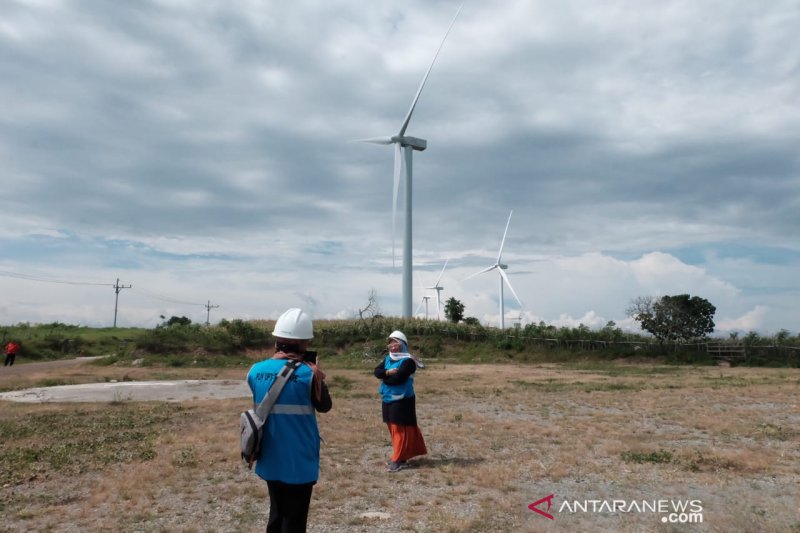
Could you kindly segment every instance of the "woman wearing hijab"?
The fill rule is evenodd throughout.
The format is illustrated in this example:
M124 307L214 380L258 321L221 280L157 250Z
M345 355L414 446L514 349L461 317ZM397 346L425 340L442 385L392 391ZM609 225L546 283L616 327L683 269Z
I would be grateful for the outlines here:
M382 409L383 421L387 424L392 441L393 453L387 467L388 472L396 472L409 466L408 460L416 456L425 455L427 451L422 434L417 424L414 389L413 385L415 369L425 367L417 358L409 353L406 336L399 330L391 333L388 339L389 354L374 370L374 376L382 381L379 389L382 399Z

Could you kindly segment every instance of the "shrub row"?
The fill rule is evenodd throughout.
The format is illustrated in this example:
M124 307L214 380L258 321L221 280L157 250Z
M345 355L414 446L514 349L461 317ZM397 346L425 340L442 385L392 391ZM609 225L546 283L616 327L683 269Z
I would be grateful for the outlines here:
M623 332L612 323L597 331L584 326L558 328L541 323L503 331L478 324L452 323L427 320L387 317L364 320L315 320L314 347L322 352L376 359L384 352L386 338L391 331L400 329L409 336L413 351L426 358L445 357L453 359L478 361L504 359L529 360L567 360L588 352L598 358L641 357L658 357L674 363L709 364L714 362L706 350L706 342L742 344L748 354L741 364L764 366L800 366L800 339L783 331L775 337L762 337L752 332L741 339L701 339L691 344L661 344L650 337ZM167 321L153 329L89 328L56 323L34 326L26 324L0 328L2 339L18 338L24 342L21 357L44 359L105 354L134 356L142 353L156 355L241 355L249 349L263 349L271 346L274 321L245 321L236 319L208 327L179 321Z

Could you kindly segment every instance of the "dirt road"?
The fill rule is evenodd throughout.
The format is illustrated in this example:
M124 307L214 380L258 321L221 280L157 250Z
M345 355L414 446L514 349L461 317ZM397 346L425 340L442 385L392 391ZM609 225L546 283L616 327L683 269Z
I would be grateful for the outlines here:
M184 379L151 381L113 380L101 382L27 388L0 393L0 400L31 403L62 402L102 402L125 401L182 401L200 399L244 398L250 396L250 390L242 379ZM52 361L4 367L0 373L0 378L20 379L27 376L50 374L76 367L98 357L85 357L76 359Z
M39 372L43 372L67 368L77 366L104 356L94 356L92 357L81 357L74 359L66 359L51 361L20 364L18 359L16 363L12 366L5 366L0 369L0 376L12 376L28 374Z

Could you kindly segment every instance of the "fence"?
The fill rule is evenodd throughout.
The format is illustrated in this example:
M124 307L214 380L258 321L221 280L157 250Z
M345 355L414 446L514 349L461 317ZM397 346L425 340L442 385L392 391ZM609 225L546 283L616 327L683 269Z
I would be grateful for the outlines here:
M707 353L711 355L712 358L720 360L729 360L727 361L742 359L746 359L746 347L742 344L726 344L722 343L714 344L710 343L706 345Z

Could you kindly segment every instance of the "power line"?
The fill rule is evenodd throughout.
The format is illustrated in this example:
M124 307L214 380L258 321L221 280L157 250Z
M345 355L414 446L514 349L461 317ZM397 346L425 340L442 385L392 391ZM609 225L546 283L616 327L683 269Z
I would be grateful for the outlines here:
M65 280L0 270L0 277L6 277L31 281L71 285L94 286L112 287L115 291L114 327L116 327L118 311L118 304L119 292L124 289L132 288L132 285L120 285L119 277L114 284ZM207 312L207 319L206 323L209 324L210 318L210 309L219 308L219 305L212 305L209 299L206 303L191 302L180 300L155 293L137 286L137 292L149 298L175 304L202 307L206 308Z
M204 307L207 305L203 303L191 302L183 301L163 296L153 292L137 287L137 291L150 298L166 302L171 303L194 306Z
M107 283L83 282L53 279L25 274L6 271L0 271L0 276L20 279L43 282L61 284L77 285L100 286L114 286Z
M6 271L0 271L0 276L5 277L34 281L51 283L75 285L100 286L108 286L115 287L114 284L105 283L87 282L64 280L30 275L21 273ZM207 305L203 303L188 302L159 295L141 288L137 286L137 291L142 293L146 296L155 299L172 303L204 307ZM125 288L132 288L130 287L122 287Z

